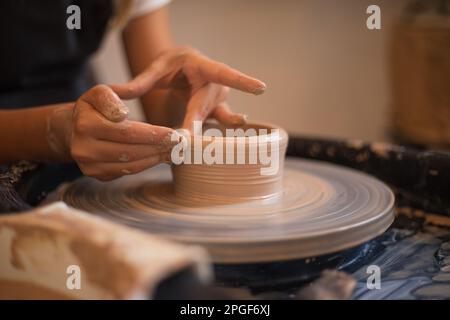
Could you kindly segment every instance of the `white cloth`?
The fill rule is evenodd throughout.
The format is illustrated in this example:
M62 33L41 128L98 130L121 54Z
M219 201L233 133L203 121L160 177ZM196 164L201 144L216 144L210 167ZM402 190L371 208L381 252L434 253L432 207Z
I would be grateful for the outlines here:
M172 0L134 0L133 3L130 14L130 19L132 19L143 15L156 10L168 4Z

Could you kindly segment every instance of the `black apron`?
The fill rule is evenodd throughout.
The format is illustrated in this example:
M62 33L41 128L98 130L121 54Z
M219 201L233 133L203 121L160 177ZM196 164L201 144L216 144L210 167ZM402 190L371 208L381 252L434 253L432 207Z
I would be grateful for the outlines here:
M74 101L94 83L88 64L88 59L98 48L105 33L109 21L113 13L113 4L111 0L0 0L0 10L2 17L0 21L0 37L2 44L0 52L0 108L10 109L63 102ZM65 24L70 14L65 12L70 5L78 5L81 10L81 30L69 30Z
M1 41L0 60L0 109L11 109L73 101L95 84L89 65L89 58L98 49L114 10L112 0L0 0L0 37ZM0 212L22 211L36 205L62 182L71 180L82 174L75 164L58 164L52 163L38 164L29 168L28 164L19 163L11 166L0 166ZM81 10L81 30L69 30L66 24L67 18L71 15L66 12L69 5L78 5ZM11 178L11 174L16 177L18 172L22 172L19 179Z

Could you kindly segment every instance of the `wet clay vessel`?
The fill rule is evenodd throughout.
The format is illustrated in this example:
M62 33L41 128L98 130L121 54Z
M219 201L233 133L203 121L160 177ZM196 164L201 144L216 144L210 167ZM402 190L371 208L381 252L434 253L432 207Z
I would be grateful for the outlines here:
M282 184L284 161L288 140L288 136L284 129L268 124L252 123L233 131L235 135L227 134L227 129L215 123L208 123L204 126L202 135L196 135L192 137L188 147L188 154L189 164L172 165L172 171L175 193L178 198L189 200L195 199L200 202L213 203L231 203L279 196L282 190ZM204 157L211 154L215 157L213 164ZM193 161L202 159L200 164ZM218 133L213 136L207 132Z

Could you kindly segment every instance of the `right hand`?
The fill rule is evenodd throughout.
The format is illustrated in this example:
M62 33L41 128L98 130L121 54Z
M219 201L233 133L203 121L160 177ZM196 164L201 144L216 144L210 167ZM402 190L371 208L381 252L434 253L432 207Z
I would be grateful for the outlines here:
M59 154L64 159L74 159L84 174L105 181L111 180L122 176L139 172L160 163L169 161L171 148L179 141L171 141L171 136L174 130L166 127L156 126L141 122L127 120L129 110L123 103L118 95L109 87L105 85L97 85L86 92L75 102L75 106L65 106L55 110L49 120L48 129L48 141L53 150Z
M132 98L137 95L141 96L153 89L167 89L174 90L185 99L185 116L182 127L192 130L194 121L203 121L210 116L227 126L237 126L246 124L246 119L244 115L233 113L225 102L229 87L253 94L262 94L267 86L262 82L224 64L213 60L205 56L195 49L188 47L175 47L164 52L159 56L144 70L137 76L129 82L110 86L123 98Z

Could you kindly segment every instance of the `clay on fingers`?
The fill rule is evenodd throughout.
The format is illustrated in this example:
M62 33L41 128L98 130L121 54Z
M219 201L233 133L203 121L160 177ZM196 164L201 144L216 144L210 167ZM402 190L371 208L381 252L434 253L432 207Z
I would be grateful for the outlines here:
M80 112L77 117L77 120L75 124L75 130L80 134L94 137L98 139L113 142L131 144L149 144L158 146L162 148L168 147L172 145L171 138L172 134L174 134L174 130L167 127L151 125L143 122L127 120L117 123L112 122L105 119L100 115L92 112Z
M85 93L80 99L86 102L107 119L114 122L119 122L125 120L129 114L129 110L123 102L115 92L109 87L105 85L97 85Z

